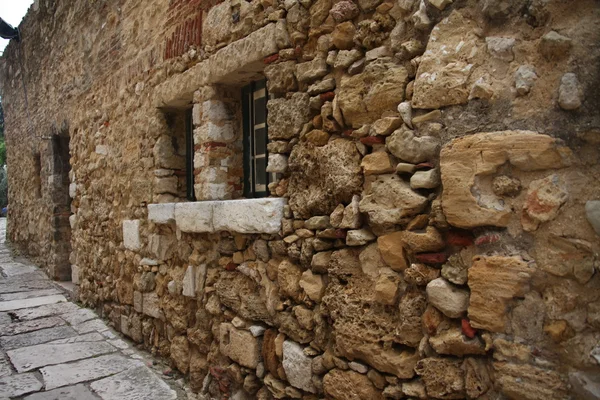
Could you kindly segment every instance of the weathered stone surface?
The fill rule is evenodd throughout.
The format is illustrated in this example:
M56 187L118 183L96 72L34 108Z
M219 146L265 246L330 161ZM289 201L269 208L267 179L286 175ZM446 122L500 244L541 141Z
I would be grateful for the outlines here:
M9 301L0 301L0 311L8 311L21 309L34 307L44 305L66 302L66 298L62 295L52 295L48 296L45 296L26 299L13 300Z
M91 387L102 399L109 400L137 400L146 398L150 398L158 400L173 400L177 399L177 393L168 386L165 382L161 380L150 370L146 367L139 367L137 368L129 369L118 374L91 383Z
M408 77L406 69L395 64L383 62L377 60L367 65L362 73L355 75L342 77L339 88L339 104L347 125L357 128L364 124L373 122L378 119L384 111L393 110L404 100L404 90Z
M416 189L434 189L438 187L441 183L440 177L439 173L437 169L433 169L426 171L418 171L411 177L410 182L411 188Z
M582 90L579 81L577 77L574 73L565 73L561 79L559 90L559 97L558 102L561 108L565 110L573 110L577 109L581 106L582 102Z
M288 260L283 260L278 267L277 280L282 295L297 299L301 291L301 287L300 283L303 272L299 267Z
M112 375L131 368L143 366L143 362L137 360L133 360L120 355L113 354L83 360L74 363L54 365L40 369L47 390L97 379Z
M367 376L353 371L345 371L338 369L334 369L325 375L323 381L323 386L325 393L333 398L341 400L383 400L383 395L370 381Z
M413 108L436 109L444 106L467 103L469 94L469 88L467 84L474 67L474 57L482 46L481 40L475 34L476 23L466 18L459 11L454 11L437 25L430 37L426 51L422 57L417 71L412 102Z
M22 322L18 322L6 324L0 326L0 335L3 336L16 335L28 332L36 331L42 329L65 325L65 321L57 316L51 316L49 317L41 318L33 320L26 320Z
M105 342L84 342L82 343L54 344L42 344L8 351L7 355L18 372L25 372L45 366L69 362L113 352L118 349Z
M586 214L588 222L591 224L597 234L600 235L600 200L591 200L586 202L585 207Z
M27 400L96 400L97 398L87 387L82 384L72 386L51 390L33 394L28 396L23 399Z
M533 171L560 168L570 165L571 151L555 139L548 136L526 131L502 131L504 132L481 133L454 140L442 149L440 163L443 187L442 202L444 213L448 222L456 227L469 228L480 226L507 226L515 214L511 210L497 200L493 193L488 193L484 188L477 186L477 179L492 173L500 166L508 162L515 168L525 171Z
M568 199L568 193L564 184L558 175L554 174L542 179L534 181L530 183L523 209L521 220L524 230L529 231L535 231L539 227L541 223L547 222L553 219L558 215L559 209Z
M140 220L123 220L123 241L125 248L135 251L141 249L140 226Z
M310 299L316 302L320 302L322 297L324 293L325 285L323 276L318 274L313 274L312 271L308 270L303 272L299 284L305 292ZM313 262L314 264L314 257Z
M415 369L422 379L425 384L427 395L433 398L444 399L460 399L465 397L465 388L464 373L461 368L461 361L443 358L426 358L419 361Z
M514 58L513 48L515 44L515 38L495 37L486 37L486 42L488 51L493 57L501 60L507 62L511 62Z
M34 373L27 373L23 374L19 374L2 377L0 379L0 396L13 398L41 390L44 385L39 380Z
M429 302L448 317L453 318L459 318L466 312L469 305L469 292L465 290L453 285L441 277L430 282L427 286L427 294Z
M365 175L384 174L394 172L395 169L391 162L389 155L385 152L375 152L364 157L361 163L361 167L362 167Z
M288 140L295 137L299 134L302 127L310 118L310 110L309 106L310 96L306 93L294 93L289 100L284 98L271 100L267 103L268 113L268 123L269 129L268 134L270 140L283 139Z
M534 68L529 65L521 65L515 73L515 85L518 95L523 96L529 93L535 82L538 78Z
M426 198L413 191L408 184L396 175L380 175L371 185L360 202L360 211L368 215L370 223L374 226L388 226L408 222L407 219L422 211L427 202Z
M269 93L284 93L296 90L297 88L297 81L295 75L295 67L296 63L293 61L286 61L281 63L271 64L266 66L264 72L267 79L267 86Z
M445 243L440 233L433 227L427 227L425 232L401 231L388 234L379 237L378 242L388 244L387 247L403 247L414 252L435 252L445 248Z
M333 5L333 6L329 12L330 14L336 22L341 22L352 19L359 15L360 11L356 5L353 1L343 0Z
M283 342L283 354L282 363L287 379L292 386L312 393L316 393L316 389L312 382L312 359L304 354L302 347L296 343L288 340Z
M288 191L290 195L289 203L296 216L302 218L309 218L314 215L322 215L331 213L340 203L349 203L353 195L361 192L362 178L360 174L360 156L353 142L341 139L329 141L326 146L316 147L310 144L299 143L293 150L289 160L289 168L293 174L290 180Z
M220 342L219 346L221 353L225 355L241 365L250 368L255 368L260 360L260 348L258 340L249 332L237 329L228 323L222 323L220 326Z
M44 343L59 339L70 337L77 335L77 332L70 327L66 326L58 326L50 328L37 330L30 332L19 334L12 336L4 336L0 337L0 345L6 350L35 345Z
M397 130L390 136L386 140L386 147L391 153L400 159L414 164L431 160L436 157L439 147L439 140L431 136L415 137L414 132L403 127Z
M440 332L436 335L429 338L429 343L434 350L439 354L459 356L460 357L471 354L476 355L482 355L486 354L484 343L478 338L469 339L462 333L461 329L457 327Z
M517 257L489 256L491 257L476 256L468 273L468 283L471 293L468 313L471 325L476 328L484 329L495 332L504 332L506 328L507 317L506 312L508 305L513 298L523 296L528 290L529 279L533 271L524 261Z
M569 38L560 34L555 31L550 31L544 35L541 39L539 46L540 53L547 59L552 60L552 59L557 60L567 57L572 46L572 40Z
M166 224L175 221L175 203L166 203L162 204L148 204L148 219L153 222L159 224Z
M361 246L366 244L371 241L376 239L376 237L370 230L366 229L362 229L358 230L351 230L347 232L346 241L347 246Z
M537 399L548 399L555 400L566 398L567 389L565 384L558 373L552 371L548 371L531 365L497 362L493 364L495 380L502 393L510 398Z

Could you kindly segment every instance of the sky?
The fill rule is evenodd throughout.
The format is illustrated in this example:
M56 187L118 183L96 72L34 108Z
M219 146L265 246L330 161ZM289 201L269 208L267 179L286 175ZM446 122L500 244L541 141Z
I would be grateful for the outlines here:
M0 17L13 26L13 27L17 27L25 15L29 7L33 2L33 0L0 0ZM0 37L0 54L9 42L9 40L1 39Z

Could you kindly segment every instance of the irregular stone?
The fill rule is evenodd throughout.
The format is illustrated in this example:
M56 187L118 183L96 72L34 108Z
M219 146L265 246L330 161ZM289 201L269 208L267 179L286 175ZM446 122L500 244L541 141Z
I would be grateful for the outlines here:
M343 371L339 369L334 369L326 374L323 379L323 387L325 394L339 400L383 400L382 394L371 382L367 376L353 371Z
M319 147L301 142L295 146L289 160L289 169L292 174L288 189L290 196L289 203L297 218L309 218L315 215L322 215L329 214L341 203L349 203L354 195L362 191L362 181L360 163L360 155L352 142L344 139L335 139L328 142L325 146Z
M330 134L324 131L320 130L313 130L308 133L305 135L307 141L315 145L316 146L323 146L327 144L329 140L330 136Z
M469 266L466 264L461 256L457 254L454 254L449 257L447 261L442 267L441 273L442 277L455 284L459 285L463 285L467 283L468 275L468 270Z
M504 332L508 318L506 314L507 307L513 298L524 296L528 289L528 285L532 270L524 261L517 257L488 256L490 257L477 256L473 259L473 263L468 273L468 283L471 293L468 313L471 326L475 328L488 330L494 332Z
M558 60L564 58L568 56L572 45L572 40L565 36L561 35L555 31L550 31L544 35L541 39L539 46L540 53L548 60Z
M559 97L558 101L561 108L565 110L573 110L577 109L581 106L582 102L582 90L579 82L576 75L573 73L565 73L561 79L561 83L559 89Z
M435 27L431 35L425 52L421 59L416 75L412 104L413 108L430 109L436 109L450 105L463 104L468 102L469 90L467 83L474 67L470 62L482 43L475 33L477 26L475 22L466 18L459 12L455 10Z
M388 247L394 246L407 248L414 252L434 252L443 249L445 245L443 238L436 228L428 226L425 232L403 231L395 232L382 236L378 239L378 243L384 243Z
M586 216L588 221L592 226L597 234L600 235L600 200L588 200L585 205Z
M471 357L467 357L463 363L463 370L465 370L465 387L468 398L478 398L487 392L493 385L492 377L490 375L488 364L485 359Z
M117 374L91 383L90 387L95 392L103 399L108 400L135 400L152 398L154 400L173 400L177 399L177 393L172 389L152 371L145 366L136 368L129 369Z
M376 239L375 235L371 231L367 229L362 229L358 230L351 230L347 232L346 241L347 246L360 246L366 244L371 241Z
M311 61L302 63L296 65L296 75L299 82L309 83L313 82L318 79L324 77L328 71L328 67L325 58L321 57L317 57ZM308 95L302 94L306 96Z
M7 398L15 398L23 395L41 390L43 386L42 382L40 382L35 373L26 373L24 374L19 374L2 377L0 379L0 396Z
M325 285L324 280L322 275L314 274L309 270L303 272L299 284L306 293L310 299L316 302L320 302L325 290ZM324 253L317 253L320 254L326 254Z
M545 370L532 365L524 364L516 364L500 362L493 363L494 371L494 379L499 388L501 393L510 398L535 399L542 399L555 400L568 398L566 384L562 381L561 377L557 372Z
M400 174L410 174L414 173L416 169L416 165L408 163L398 163L396 167L396 172Z
M427 306L427 300L422 291L415 289L409 289L404 294L400 300L398 308L399 312L399 322L396 328L396 340L401 344L412 347L418 347L423 337L422 318Z
M439 140L430 136L416 137L413 131L404 128L400 128L386 139L386 147L392 154L404 161L415 164L431 160L436 157L439 147Z
M7 355L18 372L24 372L33 370L43 366L59 364L113 352L118 349L105 342L84 342L82 343L48 344L42 344L8 351Z
M491 85L485 82L484 78L479 78L473 85L470 92L469 96L469 100L474 99L490 99L494 96L494 91Z
M248 331L236 329L231 323L222 323L220 326L220 331L219 348L220 352L234 361L245 367L255 369L260 360L260 354L261 350L258 340Z
M284 155L280 154L269 154L268 158L268 162L266 172L275 173L283 173L287 172L288 162L288 157Z
M332 33L332 42L337 49L342 50L348 50L352 49L354 44L353 42L356 29L354 25L351 21L347 21L337 25Z
M421 212L427 203L427 199L413 191L406 182L396 175L379 175L367 191L360 202L360 211L368 215L370 223L374 226L386 226L408 222L407 219Z
M488 51L492 57L499 59L506 62L510 62L514 60L513 48L515 44L515 38L495 37L486 37L486 42Z
M419 361L415 369L417 373L421 378L425 385L427 395L433 398L444 399L457 399L464 398L465 394L465 388L464 373L462 370L460 361L446 358L426 358Z
M404 278L407 283L412 284L419 286L425 286L431 281L439 277L440 273L439 269L431 267L424 264L417 263L412 265L404 271Z
M498 196L503 197L505 196L510 197L516 197L520 193L521 189L521 183L519 179L510 177L505 175L501 175L494 178L492 182L492 189L494 193Z
M462 357L466 355L485 355L486 353L484 344L480 339L476 337L472 339L467 338L462 332L460 328L453 328L436 333L436 335L429 338L429 343L431 346L438 354L451 355Z
M377 243L382 258L389 267L396 271L404 271L408 266L406 250L403 246L399 246L396 237L387 235L379 236Z
M288 340L283 342L283 356L282 363L287 379L291 385L295 387L311 393L316 393L316 389L312 382L312 359L304 354L302 347L296 343Z
M386 173L394 172L394 167L393 167L389 156L387 152L383 151L381 151L366 155L362 160L361 165L363 169L365 175L385 174Z
M408 81L408 75L406 69L393 63L382 60L377 60L368 64L362 73L355 75L342 77L338 88L339 104L346 124L354 128L358 128L379 119L384 111L394 110L400 102L404 101L404 89Z
M335 3L329 12L333 19L338 23L353 19L360 14L360 10L353 1L347 0L342 0L342 1Z
M452 4L453 0L430 0L429 3L436 7L438 10L443 11L448 5Z
M316 272L326 272L330 262L332 253L330 252L319 252L314 255L312 259L311 265L312 269Z
M176 154L173 144L173 140L174 138L168 135L161 135L156 142L153 149L153 153L156 167L168 169L185 169L185 157Z
M442 149L440 163L443 188L442 198L443 210L448 223L459 228L473 228L479 226L507 226L514 216L512 209L496 198L490 190L477 185L478 179L508 162L515 168L525 171L534 171L567 167L571 162L571 151L557 140L548 136L526 131L505 131L503 132L481 133L454 140Z
M111 354L84 360L68 364L62 364L46 367L39 370L42 374L45 384L47 390L78 383L101 378L118 373L124 370L145 365L142 361L134 360L115 354Z
M264 72L267 82L267 88L269 93L282 93L291 92L297 90L297 83L295 75L295 61L286 61L284 62L276 63L265 66Z
M577 395L583 400L596 400L600 398L600 379L594 373L579 371L577 372L571 372L569 375L569 381L571 384L573 392Z
M359 207L360 197L359 195L354 195L349 205L344 208L343 217L340 224L339 223L339 228L344 229L356 229L360 228L362 220Z
M326 229L330 227L330 217L328 216L315 216L305 221L305 228L313 230Z
M361 59L363 55L361 51L356 49L352 49L350 50L340 50L337 55L334 65L334 68L339 69L345 69L349 67L355 62ZM339 4L341 3L336 3Z
M401 102L398 106L397 109L403 121L408 127L412 129L413 128L412 119L412 109L411 102L409 101L403 101L405 102Z
M429 302L448 317L453 318L459 318L466 312L469 305L469 293L467 290L461 289L451 284L441 277L432 281L428 284L426 289Z
M401 282L401 276L389 269L383 269L375 282L374 289L375 301L381 304L389 305L393 305L396 303L399 290L399 286Z
M335 79L331 78L327 79L325 79L321 81L319 81L309 86L307 90L310 95L312 96L323 93L333 91L335 88Z
M568 199L568 193L564 184L557 174L553 174L542 179L536 180L530 183L523 209L521 218L521 222L525 231L535 231L541 223L547 222L553 220L558 215L559 209Z
M529 93L535 82L538 78L533 67L529 65L521 65L515 73L515 85L517 92L518 96L523 96Z
M289 99L285 98L273 99L269 100L267 104L268 113L267 120L269 128L268 135L270 140L274 140L281 139L288 140L298 136L304 124L309 121L310 117L310 106L309 108L310 96L306 93L298 92L293 94Z
M391 133L402 125L402 119L397 117L386 117L380 119L376 121L371 125L370 134L375 136L379 135L380 136L387 136L391 134Z
M412 176L410 180L410 184L412 189L434 189L441 184L441 179L439 173L437 169L432 169L425 171L418 171Z

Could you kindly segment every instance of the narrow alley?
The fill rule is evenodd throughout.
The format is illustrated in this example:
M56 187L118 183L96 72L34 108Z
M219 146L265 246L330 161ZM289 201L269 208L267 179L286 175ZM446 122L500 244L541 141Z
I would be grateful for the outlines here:
M16 261L5 243L6 218L1 218L0 223L0 322L0 399L55 400L90 400L94 399L115 400L138 400L142 399L167 400L180 398L176 388L172 387L147 365L152 365L152 359L136 351L116 334L91 310L80 307L67 299L63 290L36 267L22 260Z

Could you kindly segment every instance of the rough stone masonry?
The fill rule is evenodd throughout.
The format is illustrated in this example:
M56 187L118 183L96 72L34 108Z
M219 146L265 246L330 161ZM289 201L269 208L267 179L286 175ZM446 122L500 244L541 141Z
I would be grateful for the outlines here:
M600 108L600 6L596 0L228 0L134 0L76 1L38 0L21 25L22 43L11 42L0 61L2 103L5 110L9 176L9 240L57 279L74 278L81 302L101 312L113 327L147 349L170 360L202 398L228 399L600 399ZM267 102L269 198L245 199L242 86L266 77ZM186 127L192 130L193 146L185 150ZM195 202L186 198L193 185ZM22 84L28 91L27 109Z

